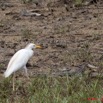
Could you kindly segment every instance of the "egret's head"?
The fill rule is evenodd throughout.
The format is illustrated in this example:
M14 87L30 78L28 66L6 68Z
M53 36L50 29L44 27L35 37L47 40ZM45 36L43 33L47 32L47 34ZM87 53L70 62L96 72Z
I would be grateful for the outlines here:
M35 49L33 48L37 49L41 49L42 47L38 45L31 43L27 45L26 48L31 49Z

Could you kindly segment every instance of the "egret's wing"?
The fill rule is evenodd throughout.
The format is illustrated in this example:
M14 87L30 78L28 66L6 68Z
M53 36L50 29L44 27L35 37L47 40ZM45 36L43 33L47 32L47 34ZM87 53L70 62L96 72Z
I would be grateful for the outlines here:
M7 69L11 68L10 67L17 58L19 55L19 50L18 52L14 54L14 55L11 59L8 65Z
M15 54L14 55L11 59L8 65L6 72L4 73L5 77L7 77L13 73L14 72L26 65L27 62L30 58L31 57L30 52L24 49L20 50Z
M20 63L16 65L14 64L8 69L5 71L4 76L6 77L10 76L14 71L15 73L18 69L22 68L22 64Z

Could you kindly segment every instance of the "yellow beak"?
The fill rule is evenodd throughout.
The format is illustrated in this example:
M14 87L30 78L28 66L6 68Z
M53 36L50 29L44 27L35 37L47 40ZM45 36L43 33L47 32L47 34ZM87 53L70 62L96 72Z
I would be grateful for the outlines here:
M41 49L42 47L38 45L36 45L36 49Z

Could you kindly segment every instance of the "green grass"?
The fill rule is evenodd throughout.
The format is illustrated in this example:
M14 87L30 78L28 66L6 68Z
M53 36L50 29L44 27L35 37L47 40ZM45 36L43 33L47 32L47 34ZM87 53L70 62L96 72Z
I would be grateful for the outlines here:
M76 76L70 77L66 76L62 77L54 77L40 76L36 76L38 77L31 78L30 81L25 80L21 80L18 78L16 82L16 90L14 93L12 90L12 80L11 78L5 79L0 81L0 103L101 103L100 100L100 99L103 95L103 84L102 86L103 81L98 78L99 79L92 79L87 76ZM88 100L88 98L95 98L99 100Z
M77 5L81 5L83 0L75 0L75 4Z

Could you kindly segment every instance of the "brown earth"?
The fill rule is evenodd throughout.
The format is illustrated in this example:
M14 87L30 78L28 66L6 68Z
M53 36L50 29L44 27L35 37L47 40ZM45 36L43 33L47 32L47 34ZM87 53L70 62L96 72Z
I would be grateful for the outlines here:
M6 68L9 61L13 54L20 49L25 47L28 43L32 43L39 44L43 46L43 49L39 50L35 50L35 52L34 56L29 62L27 65L29 73L32 77L34 74L45 73L49 74L61 71L68 70L72 72L77 70L81 71L81 67L82 67L89 63L98 67L100 68L95 71L101 71L103 67L102 53L103 47L103 7L103 3L94 4L83 6L76 7L71 4L69 4L65 5L62 1L56 0L49 2L49 0L40 2L35 1L35 3L31 3L25 4L21 2L18 0L13 1L14 0L5 0L0 2L0 56L0 61L1 73L3 73ZM31 14L40 12L41 16L36 16ZM87 66L83 71L88 69Z

